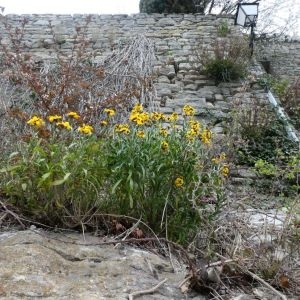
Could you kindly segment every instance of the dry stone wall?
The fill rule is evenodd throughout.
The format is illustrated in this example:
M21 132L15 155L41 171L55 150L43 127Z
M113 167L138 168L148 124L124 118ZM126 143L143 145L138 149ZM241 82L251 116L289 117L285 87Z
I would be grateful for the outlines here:
M292 81L300 77L300 40L286 40L286 41L275 40L273 41L262 41L257 43L257 48L256 55L258 60L269 64L269 69L268 71L272 74L288 79Z
M90 42L86 50L95 52L95 62L102 62L107 55L111 54L117 44L123 43L138 35L143 35L154 42L156 60L153 67L157 75L155 82L157 93L156 101L164 113L180 112L184 104L191 104L197 109L199 117L207 123L215 132L222 133L223 129L219 124L228 115L234 95L239 92L240 83L222 84L215 87L215 82L208 79L199 69L195 63L195 49L204 49L209 55L213 55L216 40L220 39L218 29L219 25L226 22L230 31L230 36L235 36L241 39L242 35L238 27L233 25L234 21L232 16L219 17L214 15L186 14L163 15L159 14L137 14L133 15L90 15L90 23L86 23L87 15L6 15L7 22L15 26L20 25L23 19L27 19L23 40L22 48L35 56L37 60L44 60L51 59L56 48L68 55L72 50L75 39L77 28L86 26L86 35ZM291 60L290 64L279 62L274 63L274 68L282 70L284 66L296 76L299 70ZM293 52L280 52L280 60L291 54L299 57L298 43L289 48ZM258 87L253 89L249 97L266 97ZM1 43L9 43L2 24L0 30L2 38ZM52 33L48 23L52 24ZM283 67L278 68L276 64ZM276 56L272 56L275 61Z

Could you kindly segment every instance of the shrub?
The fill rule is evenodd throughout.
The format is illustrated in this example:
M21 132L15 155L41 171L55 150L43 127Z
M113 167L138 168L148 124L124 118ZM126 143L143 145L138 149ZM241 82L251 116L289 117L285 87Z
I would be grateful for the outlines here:
M139 6L140 8L140 12L143 13L194 13L196 12L196 8L194 4L193 0L140 0Z
M196 53L197 61L200 65L205 74L207 74L210 78L214 79L216 83L233 81L244 77L247 73L247 69L249 53L249 49L248 45L245 40L237 40L233 38L217 39L215 44L214 51L214 55L212 56L207 52L199 50Z
M244 75L238 65L235 64L232 60L228 59L217 58L212 60L205 65L205 72L218 83L223 82L227 82L239 79L239 78L244 76Z
M233 136L236 162L239 164L253 166L257 160L261 159L274 164L278 159L278 153L282 153L284 156L288 156L297 150L297 146L288 136L285 127L285 123L277 117L275 112L272 108L269 103L263 102L261 100L252 98L248 103L242 103L242 101L238 101L234 103L235 107L232 111L232 118L229 127L230 134Z
M136 105L131 112L128 123L114 124L115 113L114 109L104 109L108 117L98 122L103 125L97 128L83 122L79 115L73 111L66 114L48 116L47 119L34 115L27 122L29 134L26 140L19 143L17 151L6 157L2 157L0 162L1 194L9 198L10 203L18 207L24 214L49 224L60 224L74 227L85 223L95 212L126 215L136 218L140 218L158 233L164 233L169 238L185 243L194 235L201 224L200 212L211 202L215 208L204 218L213 217L223 200L223 184L229 170L223 154L217 155L212 143L211 132L192 117L194 109L188 106L184 107L185 118L182 130L176 125L177 113L168 117L156 112L150 113L143 111L142 105ZM167 120L170 124L164 125Z
M223 37L227 37L230 33L231 31L227 20L222 20L218 26L217 29L218 36Z
M300 78L296 79L292 84L286 79L281 79L271 75L267 74L267 75L261 78L259 82L262 86L267 87L272 89L279 98L282 106L284 107L285 111L291 119L291 123L297 128L295 129L300 129L300 111L299 100L300 92L299 94L300 88Z

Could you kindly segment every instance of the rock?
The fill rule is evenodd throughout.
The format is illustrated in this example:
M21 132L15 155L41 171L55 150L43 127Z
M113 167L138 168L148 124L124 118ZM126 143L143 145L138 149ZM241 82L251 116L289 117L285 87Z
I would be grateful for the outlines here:
M157 26L172 26L176 25L176 23L172 18L168 18L168 17L166 18L162 18L157 22Z
M85 235L85 239L78 233L67 234L51 233L36 229L31 230L4 232L0 232L0 296L4 299L31 299L36 298L59 299L128 299L128 295L132 292L151 288L164 279L169 279L151 295L144 296L140 299L186 299L177 286L185 278L185 269L174 261L177 271L173 270L172 265L168 260L146 251L124 245L117 247L110 245L100 245L100 238L90 235Z

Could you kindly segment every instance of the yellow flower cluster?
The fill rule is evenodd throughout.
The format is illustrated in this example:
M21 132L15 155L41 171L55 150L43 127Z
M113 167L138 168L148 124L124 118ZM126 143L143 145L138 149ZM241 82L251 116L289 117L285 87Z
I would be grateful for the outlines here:
M173 112L170 116L165 119L170 122L174 122L178 120L178 114L179 113Z
M189 119L189 124L190 128L196 132L198 134L200 133L201 129L201 123L198 121L191 119L190 121Z
M108 125L108 121L104 120L103 119L100 123L101 126L105 126Z
M143 112L143 108L142 104L137 103L137 105L136 103L131 112L132 113L138 113Z
M50 123L55 123L57 127L64 128L68 130L72 130L72 127L69 121L63 121L64 117L59 115L49 115L47 118ZM37 116L33 116L30 120L27 121L27 124L32 125L38 127L45 125L45 121ZM91 134L93 131L93 127L89 125L85 124L83 124L78 128L78 132L86 134ZM80 117L78 113L72 111L66 114L66 116L76 120L80 119Z
M221 174L225 177L227 177L229 174L229 166L225 164L225 165L222 166L221 170Z
M150 117L149 113L145 112L143 112L143 108L141 104L136 104L132 110L130 115L129 120L137 124L138 125L144 125L150 121Z
M156 121L165 120L164 114L162 113L156 112L152 112L150 115L151 120Z
M183 186L184 182L183 178L181 177L177 177L174 182L175 187L179 188Z
M169 150L169 145L167 141L162 141L161 144L161 149L165 152Z
M129 125L127 124L117 124L115 127L115 131L119 133L129 134L130 132Z
M140 130L138 131L137 131L136 135L138 136L136 137L143 138L145 137L145 132L141 130Z
M63 121L65 122L57 122L57 126L59 126L68 129L66 130L71 130L72 128L72 127L68 121Z
M56 115L52 115L48 116L49 123L50 121L51 123L54 122L58 121L62 119L62 116Z
M78 129L78 130L80 133L89 134L89 135L92 134L93 130L93 127L89 125L85 124L82 124Z
M163 135L161 136L165 137L169 134L167 129L162 127L161 127L159 131L160 135Z
M226 155L223 151L219 156L212 159L212 162L216 164L218 164L226 159Z
M206 129L202 131L201 134L201 141L205 144L211 144L212 132L208 129Z
M39 127L43 126L45 123L43 119L36 116L34 116L29 120L28 119L27 124L34 126Z
M183 111L184 115L188 116L192 116L195 115L196 111L194 107L193 109L193 107L189 105L185 105L183 108Z
M185 138L190 141L193 141L197 136L197 132L195 130L191 129L187 131L185 135Z
M80 117L77 112L70 111L72 112L70 112L66 115L72 118L77 120L81 118Z
M115 114L116 113L114 109L106 109L108 108L104 109L104 111L107 115L109 117L113 117Z

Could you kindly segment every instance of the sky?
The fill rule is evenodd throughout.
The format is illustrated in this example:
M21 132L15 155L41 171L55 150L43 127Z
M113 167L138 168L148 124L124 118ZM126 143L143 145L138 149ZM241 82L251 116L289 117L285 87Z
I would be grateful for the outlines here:
M64 0L45 0L47 1L39 0L0 0L0 6L5 7L4 13L8 14L12 13L17 14L48 13L59 14L74 14L78 13L89 14L91 13L96 14L133 14L139 12L139 0L72 0L68 1Z

